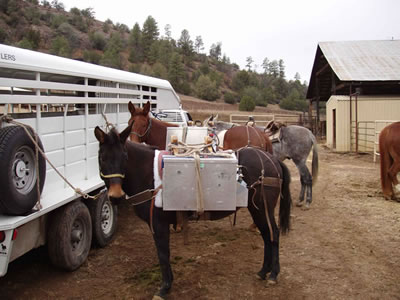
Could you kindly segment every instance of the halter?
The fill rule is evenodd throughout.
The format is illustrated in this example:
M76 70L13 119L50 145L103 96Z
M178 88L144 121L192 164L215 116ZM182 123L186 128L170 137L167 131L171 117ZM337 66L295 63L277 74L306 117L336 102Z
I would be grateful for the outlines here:
M144 137L149 133L152 126L152 120L153 119L149 118L148 126L146 130L143 134L140 134L134 131L131 131L130 134L133 134L140 138L143 138Z
M126 177L124 176L126 175L117 173L104 175L100 170L100 174L101 178L105 179L116 178L120 178L124 179Z

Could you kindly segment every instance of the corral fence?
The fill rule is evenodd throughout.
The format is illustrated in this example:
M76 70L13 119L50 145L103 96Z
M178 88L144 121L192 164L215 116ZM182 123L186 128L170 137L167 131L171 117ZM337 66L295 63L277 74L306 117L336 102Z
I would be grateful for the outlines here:
M308 114L268 114L258 115L236 114L230 114L230 123L236 123L241 125L245 125L249 120L252 117L257 125L257 126L264 127L272 120L280 122L286 125L296 125L303 126L311 130L315 136L321 138L325 138L326 132L326 121L318 121L316 116L309 117Z
M388 125L399 121L393 120L375 120L373 121L359 121L357 122L353 121L351 125L351 130L350 147L351 151L358 153L373 153L374 162L376 162L376 157L379 156L379 135L382 129Z

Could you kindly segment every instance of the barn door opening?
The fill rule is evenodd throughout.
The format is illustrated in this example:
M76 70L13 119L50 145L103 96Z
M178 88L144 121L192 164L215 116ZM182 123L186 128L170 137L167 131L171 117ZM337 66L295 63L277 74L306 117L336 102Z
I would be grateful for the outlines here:
M332 138L332 143L333 149L336 149L336 109L333 109L332 112L332 130L333 130L332 134L333 140Z

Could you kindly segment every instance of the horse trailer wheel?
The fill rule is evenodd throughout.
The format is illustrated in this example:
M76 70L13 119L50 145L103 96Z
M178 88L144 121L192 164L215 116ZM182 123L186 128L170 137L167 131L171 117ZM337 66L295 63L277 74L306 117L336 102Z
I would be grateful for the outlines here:
M36 156L36 151L35 146L23 128L19 126L9 126L0 129L0 211L5 214L20 215L27 213L31 210L38 200L37 181L39 175L39 188L41 193L44 185L46 172L46 165L44 157L39 153L37 161ZM38 138L39 147L43 150L43 146ZM37 169L37 162L39 165Z
M91 216L93 232L93 240L98 247L104 247L109 244L112 240L115 234L117 226L117 206L112 204L108 197L106 192L103 192L98 199L94 200L89 199L86 203L89 209Z
M50 260L56 266L72 272L81 266L86 260L90 249L92 236L92 225L89 211L85 204L80 201L74 201L58 209L51 217L48 228L48 248Z

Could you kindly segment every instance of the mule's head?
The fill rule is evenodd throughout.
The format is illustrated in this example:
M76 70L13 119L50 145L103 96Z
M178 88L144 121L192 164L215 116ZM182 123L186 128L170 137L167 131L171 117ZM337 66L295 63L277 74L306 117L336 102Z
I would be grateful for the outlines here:
M131 114L131 117L128 123L129 125L133 125L130 135L130 140L134 142L140 143L144 141L146 136L149 132L150 128L150 119L149 115L150 107L150 103L149 101L144 105L143 109L137 108L129 101L128 107Z
M101 178L103 179L108 190L108 196L113 202L118 203L126 195L122 189L122 183L125 177L125 170L128 162L128 158L125 146L125 142L131 131L131 125L129 125L120 135L114 128L107 134L97 126L95 129L95 135L99 143L99 150L98 157L100 173Z

